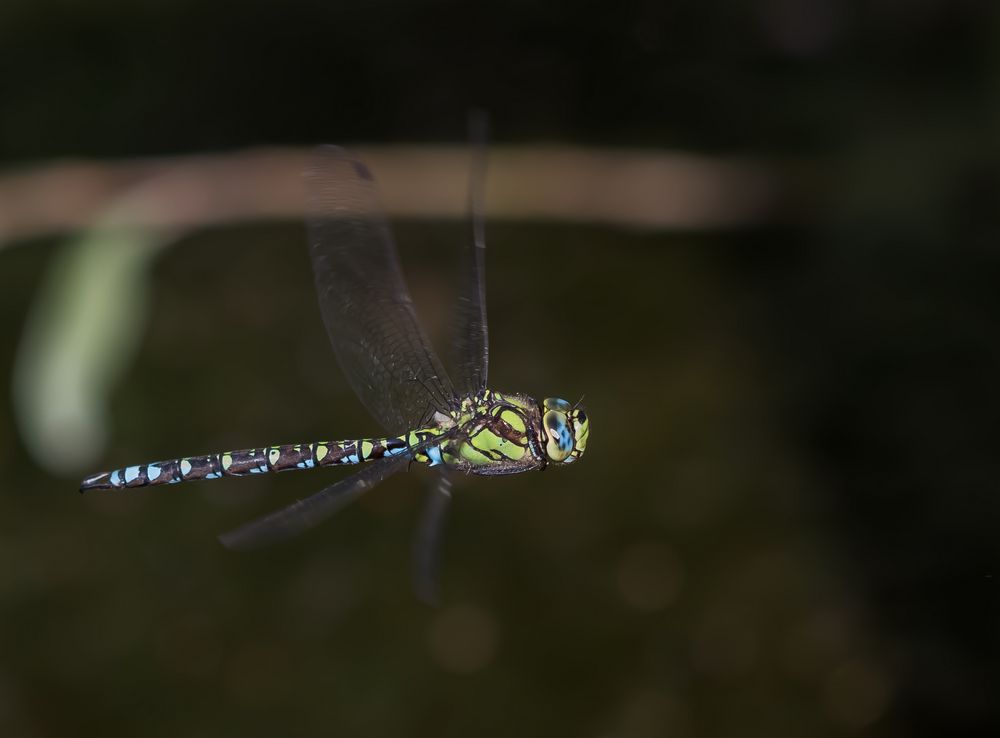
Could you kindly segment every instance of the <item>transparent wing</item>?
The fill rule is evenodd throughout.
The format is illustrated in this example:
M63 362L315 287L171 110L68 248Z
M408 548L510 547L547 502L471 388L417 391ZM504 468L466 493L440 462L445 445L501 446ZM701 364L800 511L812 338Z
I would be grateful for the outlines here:
M473 111L469 117L469 131L472 150L472 162L469 185L469 208L472 225L472 243L465 251L459 276L460 282L453 333L452 364L456 391L461 395L473 394L486 387L488 370L488 329L485 296L485 253L484 216L486 161L486 143L488 135L488 118L482 111Z
M361 161L339 147L325 146L317 150L307 176L309 245L322 316L336 356L354 391L372 414L391 434L400 433L425 421L436 411L449 412L455 396L450 382L417 319L373 176Z
M437 586L441 541L446 515L451 499L451 480L443 471L438 477L434 486L428 493L414 542L413 557L413 587L418 598L427 604L438 605Z
M371 463L360 471L307 498L300 500L285 508L246 524L232 531L219 536L219 540L228 548L236 550L248 550L271 544L294 536L319 524L389 476L405 468L408 463L407 458L387 458Z

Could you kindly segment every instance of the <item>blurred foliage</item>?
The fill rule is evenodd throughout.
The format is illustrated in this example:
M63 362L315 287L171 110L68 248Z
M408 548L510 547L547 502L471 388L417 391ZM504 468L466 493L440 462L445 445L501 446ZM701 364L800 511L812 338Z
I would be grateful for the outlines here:
M114 225L109 217L76 239L66 242L53 262L46 283L41 286L21 340L14 369L14 406L25 443L36 464L52 473L72 473L96 464L106 447L108 398L124 371L129 368L146 321L150 260L169 241L165 233L156 229Z
M76 478L50 478L31 463L7 411L0 418L0 602L0 724L4 735L582 735L587 736L992 735L1000 726L995 697L1000 649L995 431L998 295L997 39L1000 5L968 1L651 2L578 5L418 3L26 3L0 7L0 61L4 69L0 156L8 164L64 155L126 156L283 142L459 140L469 104L490 108L501 140L556 140L781 155L798 183L778 224L711 237L562 227L489 226L489 286L495 386L539 394L586 395L595 432L585 461L566 472L463 483L450 523L440 612L421 608L407 591L408 546L422 475L395 478L312 534L284 547L238 557L216 546L214 534L322 486L324 473L217 482L126 496L74 496ZM150 322L135 364L115 391L110 465L246 445L376 432L347 388L324 341L300 227L263 225L196 234L164 254L152 273ZM10 387L14 348L55 247L35 241L0 252L0 380ZM423 223L398 229L419 305L440 340L449 307L440 246L464 237L456 225Z

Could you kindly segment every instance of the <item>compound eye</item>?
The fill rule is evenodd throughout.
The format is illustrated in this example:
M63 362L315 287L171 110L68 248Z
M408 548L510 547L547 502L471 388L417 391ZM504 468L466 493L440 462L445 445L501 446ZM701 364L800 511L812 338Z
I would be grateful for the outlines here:
M547 437L546 446L546 453L550 460L557 462L562 462L569 456L573 449L573 439L565 415L558 411L551 410L545 413L544 422Z
M572 407L567 401L559 398L546 398L544 401L545 410L550 411L556 411L564 413L567 413L571 411Z

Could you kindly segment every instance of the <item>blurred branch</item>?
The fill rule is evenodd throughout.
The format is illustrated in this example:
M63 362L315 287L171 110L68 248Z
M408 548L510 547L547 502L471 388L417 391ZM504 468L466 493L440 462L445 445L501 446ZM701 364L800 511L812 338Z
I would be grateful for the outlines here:
M763 165L748 161L658 151L591 149L551 146L493 147L490 157L487 209L489 218L589 222L652 228L719 228L757 221L766 215L775 198L775 174ZM125 213L130 225L183 229L244 220L300 218L304 201L301 176L309 152L303 149L257 149L226 154L181 156L113 162L62 161L0 174L0 242L87 228L126 193L143 190L142 206ZM454 218L465 214L468 153L463 146L357 147L380 180L387 208L395 215L420 218Z

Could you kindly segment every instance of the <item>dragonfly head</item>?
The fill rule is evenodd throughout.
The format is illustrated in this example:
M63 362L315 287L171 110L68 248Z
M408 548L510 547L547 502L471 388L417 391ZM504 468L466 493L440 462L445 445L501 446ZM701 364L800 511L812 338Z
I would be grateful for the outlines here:
M545 451L549 461L557 463L572 463L581 457L585 450L589 433L589 419L582 405L572 405L566 401L558 398L546 398L543 403L543 412L542 423L545 436Z

